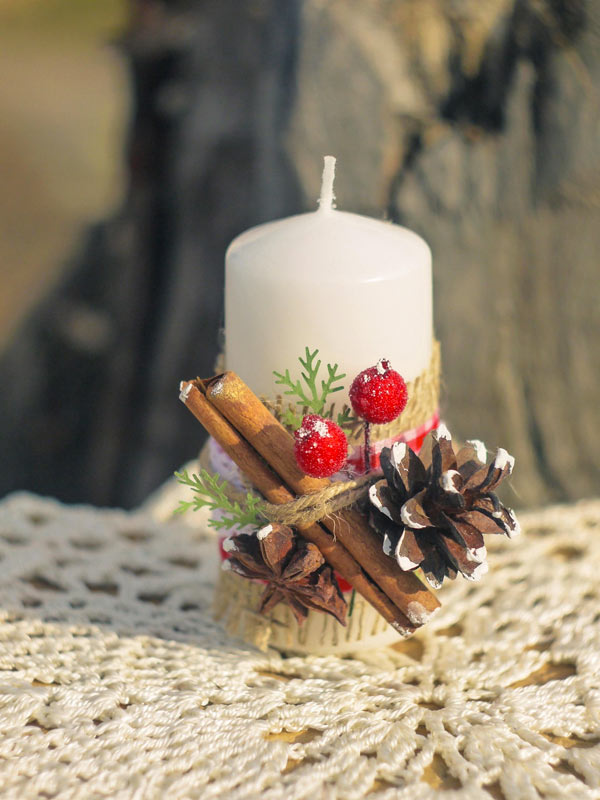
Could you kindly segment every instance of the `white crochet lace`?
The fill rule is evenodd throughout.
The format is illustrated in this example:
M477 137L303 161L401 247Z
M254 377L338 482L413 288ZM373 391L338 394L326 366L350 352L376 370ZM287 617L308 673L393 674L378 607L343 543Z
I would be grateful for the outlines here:
M161 522L140 514L65 506L29 495L15 495L0 502L0 793L3 798L132 798L209 798L282 800L368 797L419 800L438 797L479 799L600 798L600 500L523 515L524 535L511 543L498 536L490 547L490 573L478 585L459 579L442 591L443 610L411 640L352 660L334 657L284 658L273 652L264 654L227 637L211 619L210 605L218 558L212 533L177 522Z

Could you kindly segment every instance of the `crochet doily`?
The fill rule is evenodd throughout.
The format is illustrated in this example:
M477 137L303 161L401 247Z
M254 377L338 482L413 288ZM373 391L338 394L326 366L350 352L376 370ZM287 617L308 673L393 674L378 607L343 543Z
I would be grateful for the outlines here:
M211 619L210 606L217 561L213 535L178 522L159 522L141 514L65 506L29 495L13 495L0 503L1 634L0 645L0 792L3 798L165 798L255 798L291 800L298 798L435 798L443 790L447 798L600 798L600 500L523 515L524 535L511 543L498 536L490 550L490 572L479 585L458 579L442 591L443 610L409 641L353 659L332 657L286 658L271 652L264 654L227 637Z

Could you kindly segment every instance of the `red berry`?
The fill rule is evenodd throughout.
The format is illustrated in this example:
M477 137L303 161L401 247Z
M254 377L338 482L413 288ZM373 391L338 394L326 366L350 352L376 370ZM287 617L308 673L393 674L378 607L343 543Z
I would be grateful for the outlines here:
M349 394L350 400L355 414L368 422L380 424L390 422L397 418L404 409L408 399L405 381L399 373L392 369L388 360L381 358L377 365L364 370L358 374L352 383Z
M295 453L298 464L305 473L313 477L327 477L339 471L345 465L348 447L346 437L342 429L333 421L314 414L309 414L304 417L300 428L295 431Z

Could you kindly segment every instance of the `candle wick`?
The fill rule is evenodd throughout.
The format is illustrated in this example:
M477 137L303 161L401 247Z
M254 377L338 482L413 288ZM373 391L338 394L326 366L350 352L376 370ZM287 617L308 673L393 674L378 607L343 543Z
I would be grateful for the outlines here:
M324 167L322 177L321 191L319 201L319 209L322 211L330 211L335 207L334 203L335 197L333 190L333 186L335 175L335 170L336 158L332 156L324 156Z

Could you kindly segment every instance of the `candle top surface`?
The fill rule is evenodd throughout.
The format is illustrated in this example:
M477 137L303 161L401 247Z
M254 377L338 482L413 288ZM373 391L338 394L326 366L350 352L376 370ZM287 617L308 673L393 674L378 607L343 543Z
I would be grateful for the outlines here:
M231 267L259 269L263 274L288 280L295 275L299 276L318 271L322 280L337 280L343 276L364 281L391 279L407 273L429 267L431 262L431 252L425 241L415 233L401 226L353 213L322 208L316 211L277 220L251 228L234 239L227 251L227 263Z

